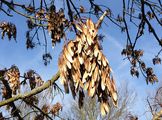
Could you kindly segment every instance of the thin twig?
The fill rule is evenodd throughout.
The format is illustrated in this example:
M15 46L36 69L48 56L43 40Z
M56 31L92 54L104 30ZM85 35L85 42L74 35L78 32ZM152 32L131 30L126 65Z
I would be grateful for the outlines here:
M130 36L128 29L127 23L125 17L125 11L126 9L125 4L125 0L123 0L123 20L125 27L127 35L127 39L129 42L131 46L132 44Z
M8 16L12 17L14 16L8 13L2 8L0 8L0 10L1 10Z
M35 105L30 103L30 105L35 108L39 111L41 112L39 113L41 113L45 116L51 120L53 120L51 117L38 107ZM28 105L29 103L29 102L24 99L22 100L27 103Z
M68 11L69 19L70 17L70 22L72 23L75 33L77 33L76 27L75 26L73 23L74 23L73 17L73 13L70 6L69 0L66 0Z
M154 29L151 24L146 17L145 12L145 7L144 9L145 5L144 7L145 3L144 0L141 0L141 6L142 16L143 18L146 22L149 28L158 42L161 47L162 45L162 43Z

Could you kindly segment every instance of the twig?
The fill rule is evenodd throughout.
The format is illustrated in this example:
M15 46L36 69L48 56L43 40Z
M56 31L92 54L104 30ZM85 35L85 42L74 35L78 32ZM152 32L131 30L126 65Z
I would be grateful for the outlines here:
M40 111L36 111L35 110L28 112L24 117L23 115L23 119L29 115L30 114L34 112L35 113Z
M145 3L144 0L141 0L141 6L142 16L143 18L146 22L149 28L150 30L151 28L151 31L158 42L161 47L162 45L162 43L159 38L151 24L146 17L145 12L145 7L144 9L145 5L144 7Z
M125 11L126 9L125 4L125 0L123 0L123 20L125 27L127 35L127 38L131 46L132 44L130 36L128 29L127 23L125 17L125 13L126 15Z
M155 17L155 18L160 25L162 26L162 24L160 20L159 20L152 7L149 3L145 2L147 6L148 5L149 6L151 10Z
M45 116L51 120L53 120L50 116L38 107L35 105L30 103L31 106L37 109L38 110ZM23 101L27 103L28 105L29 103L29 102L24 99Z
M80 19L81 19L81 17L77 9L74 4L71 0L69 0L73 7Z
M147 96L147 101L151 111L151 114L154 116L153 110L150 103L148 99L148 98Z
M10 14L5 11L4 9L0 8L0 10L1 10L8 16L12 17L14 16Z
M135 41L133 45L133 50L135 46L137 42L137 41L142 35L144 33L140 33L143 32L145 24L144 20L142 19L138 27L138 30L136 36Z
M5 0L1 0L4 4L8 6L8 8L12 10L16 13L22 16L30 19L34 19L39 20L39 19L34 18L36 17L26 15L26 14L20 12L13 8L15 7L11 6L9 2ZM42 21L48 21L46 20L40 20Z
M71 22L75 32L76 34L77 32L75 25L73 24L74 22L73 17L73 13L70 6L69 0L66 0L68 11L69 19L70 17L70 22Z

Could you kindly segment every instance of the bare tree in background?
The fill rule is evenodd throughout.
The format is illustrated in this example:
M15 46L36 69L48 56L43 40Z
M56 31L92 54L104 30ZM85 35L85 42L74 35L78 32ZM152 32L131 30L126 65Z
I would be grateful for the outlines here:
M156 92L154 96L149 96L147 97L147 101L149 108L150 113L151 111L152 116L152 120L161 120L162 118L162 87L160 86L156 91Z
M131 88L130 89L128 84L123 84L121 89L121 86L118 90L119 94L119 101L117 110L111 103L110 106L109 112L106 116L102 117L99 110L99 104L97 104L97 99L96 97L92 98L90 98L86 95L85 94L84 104L82 108L80 109L77 102L78 102L77 99L73 102L70 104L70 108L65 113L65 117L66 119L75 120L75 119L80 120L114 120L125 120L125 119L128 115L128 114L134 106L135 104L136 94Z

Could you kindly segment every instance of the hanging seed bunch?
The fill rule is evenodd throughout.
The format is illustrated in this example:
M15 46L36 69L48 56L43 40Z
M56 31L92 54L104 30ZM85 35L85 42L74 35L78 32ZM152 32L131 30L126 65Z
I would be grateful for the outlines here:
M58 62L60 73L61 83L63 84L67 93L69 92L69 85L71 90L71 91L74 98L75 98L77 92L79 91L79 107L82 107L83 103L84 95L84 91L86 91L90 97L94 97L95 95L98 97L98 101L102 104L100 104L101 110L101 114L104 116L109 110L109 98L112 98L112 100L115 106L117 106L117 93L114 81L111 75L111 69L107 60L103 53L102 53L97 34L98 28L97 23L96 25L89 19L84 23L77 24L76 27L80 33L75 37L77 38L73 41L69 41L64 47L62 53L59 58L59 64Z
M20 74L19 70L17 66L13 65L12 67L11 65L11 68L7 70L4 76L6 80L8 80L10 88L11 88L12 92L12 94L16 95L17 89L20 93L20 81L19 77L20 79Z
M64 35L64 29L67 25L67 19L65 17L63 9L61 9L57 12L56 13L56 9L54 5L51 5L47 14L46 17L48 21L48 27L47 25L48 31L51 35L52 43L53 47L54 46L56 42L60 42L60 40Z
M39 100L37 96L31 96L24 99L24 100L26 104L25 106L29 105L30 106L34 105L38 105Z
M34 70L29 70L28 72L24 74L25 79L28 79L29 81L30 86L31 90L35 88L36 87L37 87L41 86L44 82L40 76L40 75L35 72Z
M16 38L16 34L17 34L16 30L16 26L13 24L9 22L0 22L0 27L1 31L2 39L4 38L5 34L7 35L9 40L11 40L11 38L12 36L15 40Z
M55 116L59 114L59 111L63 110L62 109L62 105L58 102L52 106L50 112L53 113L51 114Z
M144 61L141 60L143 59L141 59L144 53L144 51L139 49L139 50L134 49L136 50L134 50L132 45L127 45L125 49L122 50L121 54L127 57L127 59L128 57L131 64L130 73L133 76L139 77L139 67L140 69L144 75L146 79L146 83L149 84L149 83L154 84L152 83L158 82L158 79L156 75L153 70L153 68L149 67L147 67ZM153 64L160 64L161 60L157 55L153 60Z

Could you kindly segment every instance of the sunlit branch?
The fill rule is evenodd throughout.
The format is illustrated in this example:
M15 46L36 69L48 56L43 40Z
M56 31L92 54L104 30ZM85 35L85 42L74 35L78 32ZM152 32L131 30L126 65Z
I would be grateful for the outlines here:
M60 74L58 71L51 79L46 82L41 86L36 88L29 92L27 92L23 94L18 94L14 96L13 97L0 102L0 107L1 107L10 103L16 101L20 99L24 99L25 98L30 97L41 92L46 89L50 86L54 84L55 81L57 81L60 75Z

